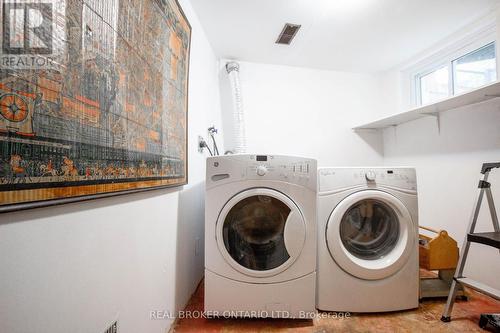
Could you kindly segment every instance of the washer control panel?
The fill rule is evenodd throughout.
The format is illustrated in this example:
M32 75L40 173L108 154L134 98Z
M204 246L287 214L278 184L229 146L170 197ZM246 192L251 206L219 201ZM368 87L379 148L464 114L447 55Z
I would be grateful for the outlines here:
M354 186L374 186L383 185L403 189L417 191L416 174L415 169L411 168L378 168L322 168L318 170L319 178L319 192L331 191Z
M240 155L230 155L207 158L207 187L209 180L219 183L222 181L226 182L242 180L256 180L281 181L309 187L315 189L317 186L317 164L315 160L311 159L278 155L263 155L244 154Z
M280 180L292 182L304 185L314 178L315 179L316 162L312 160L282 156L270 155L248 155L249 161L247 168L247 179L257 179Z

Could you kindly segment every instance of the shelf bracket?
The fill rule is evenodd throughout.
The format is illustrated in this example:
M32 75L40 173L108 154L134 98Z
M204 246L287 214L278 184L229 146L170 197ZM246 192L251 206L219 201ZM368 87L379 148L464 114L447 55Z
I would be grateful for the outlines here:
M388 128L392 128L393 130L394 138L396 145L398 141L398 137L397 133L398 135L397 126L398 128L397 124L393 124L395 125L389 125Z
M428 116L435 117L438 130L438 134L442 133L441 132L441 113L437 111L435 112L422 113L422 115Z

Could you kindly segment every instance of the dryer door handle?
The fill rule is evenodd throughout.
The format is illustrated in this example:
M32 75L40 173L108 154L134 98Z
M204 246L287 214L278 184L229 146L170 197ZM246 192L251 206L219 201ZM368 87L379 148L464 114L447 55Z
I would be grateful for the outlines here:
M302 216L298 210L292 210L288 216L285 226L284 231L284 240L286 249L291 258L297 258L300 254L303 248L305 242L306 234L306 230L304 221Z

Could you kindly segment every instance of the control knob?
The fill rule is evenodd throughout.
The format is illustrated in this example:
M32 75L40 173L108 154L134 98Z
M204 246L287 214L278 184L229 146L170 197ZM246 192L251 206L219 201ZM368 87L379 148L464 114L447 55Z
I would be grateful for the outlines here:
M258 166L256 171L257 175L262 176L266 175L268 170L267 169L266 167L261 165L262 166Z
M371 181L371 182L375 181L376 177L376 175L374 171L368 171L367 173L366 171L365 177L367 181Z

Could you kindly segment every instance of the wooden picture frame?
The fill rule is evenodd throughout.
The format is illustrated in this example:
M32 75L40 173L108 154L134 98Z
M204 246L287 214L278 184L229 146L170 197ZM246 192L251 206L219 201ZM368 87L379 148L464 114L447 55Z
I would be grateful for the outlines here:
M52 37L53 59L45 53L28 52L24 57L35 57L52 61L45 68L18 68L13 65L0 67L0 212L40 207L169 187L185 185L188 180L188 88L191 27L177 0L86 0L53 0L53 7L43 8L45 18L50 19ZM65 6L56 6L57 2L62 2ZM3 53L0 57L10 56Z

